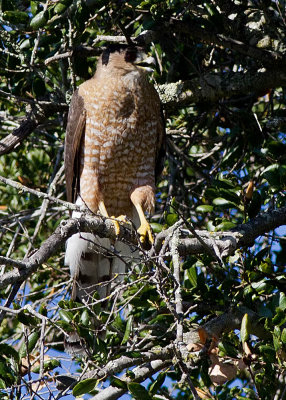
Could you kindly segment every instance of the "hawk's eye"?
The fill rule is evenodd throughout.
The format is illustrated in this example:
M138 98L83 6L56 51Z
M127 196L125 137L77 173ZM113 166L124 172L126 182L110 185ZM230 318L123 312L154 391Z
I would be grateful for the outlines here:
M137 50L135 49L128 49L125 54L125 60L126 62L130 62L131 63L135 61L137 57Z

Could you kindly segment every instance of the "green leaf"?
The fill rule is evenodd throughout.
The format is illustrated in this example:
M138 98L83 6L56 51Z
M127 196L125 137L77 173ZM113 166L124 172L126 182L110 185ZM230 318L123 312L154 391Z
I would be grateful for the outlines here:
M18 320L23 324L27 326L37 326L37 325L39 321L37 318L33 317L24 311L21 311L18 315Z
M34 16L37 12L38 10L38 2L36 1L30 1L31 12Z
M268 258L267 257L263 263L262 261L260 265L259 266L259 270L265 273L271 274L272 272L273 274L273 267L270 259Z
M30 38L26 38L28 39L23 40L20 45L20 49L23 50L31 48L31 47L33 44L33 40Z
M72 1L73 0L61 0L61 1L57 3L54 9L54 11L56 14L60 14L62 13L71 5Z
M9 386L14 383L15 383L17 378L12 372L11 365L5 362L0 361L0 375L3 380L4 380L4 384L8 384Z
M128 352L124 353L124 354L133 358L140 358L142 356L141 352L137 351L132 351Z
M238 352L234 346L230 343L227 342L223 340L222 342L219 342L218 346L219 350L223 352L225 354L223 355L228 355L230 357L236 358L238 356Z
M273 313L270 308L267 307L263 304L261 304L258 309L258 312L260 316L268 318L270 317L271 318L273 317Z
M213 199L213 203L215 206L226 207L236 207L238 206L234 203L226 199L221 197L216 197L218 198Z
M284 293L282 292L280 293L279 304L279 308L284 311L286 308L286 297Z
M265 169L262 174L269 183L270 185L275 186L279 186L280 184L280 177L279 168L279 164L272 164Z
M38 14L33 17L30 23L31 28L35 30L39 29L39 28L44 26L47 22L48 18L48 12L46 11L42 11L38 13Z
M260 293L261 292L262 292L266 289L267 285L267 280L266 282L263 278L261 281L257 282L255 282L251 283L251 287L256 290L256 291Z
M151 223L150 224L150 225L152 229L153 232L156 233L160 233L163 229L163 227L164 225L157 223L153 223L155 222Z
M61 362L59 360L55 359L51 359L44 362L43 367L44 371L50 371L57 367L61 366ZM33 371L31 372L35 373L39 373L40 371L40 367L39 365L31 370Z
M40 336L41 335L37 332L34 332L30 334L28 338L28 342L27 346L25 340L21 347L19 351L19 357L20 359L26 357L27 355L27 347L28 349L28 353L30 353L34 348L35 347Z
M148 322L152 325L158 323L171 324L173 321L173 316L170 314L159 314L153 319Z
M121 318L120 314L118 312L113 323L112 322L112 326L113 326L118 330L122 332L125 330L125 326L124 322Z
M273 342L274 348L276 352L280 349L282 345L281 340L281 332L279 327L277 326L274 327Z
M247 341L249 339L250 333L250 320L248 314L244 314L241 324L240 334L241 338L241 340L243 343Z
M97 379L92 378L88 378L76 384L72 392L74 396L78 396L91 392L96 386L98 381L97 380Z
M133 395L136 400L152 400L147 390L141 385L138 383L132 382L128 384L128 388L129 392Z
M195 266L192 267L187 270L187 272L188 278L190 282L193 287L197 287L197 270Z
M18 11L5 11L3 14L3 19L13 24L25 24L28 22L29 18L28 14L24 12Z
M74 314L73 314L69 311L63 310L59 310L59 314L62 320L69 323L69 322L73 320L74 316Z
M166 217L166 223L170 226L174 225L178 220L179 218L177 214L168 214Z
M90 320L90 316L88 310L84 309L81 315L80 319L81 323L85 326L88 326Z
M283 324L286 320L286 316L285 311L278 307L277 306L276 311L275 309L276 313L272 320L273 325L277 325L279 326Z
M10 356L13 357L18 363L19 359L19 354L14 348L7 344L3 343L1 344L0 345L0 355L1 355L8 357Z
M232 189L227 189L221 188L219 191L220 196L225 199L237 205L241 204L240 203L240 197L236 194L236 190Z
M160 372L156 379L155 380L150 386L149 388L149 392L152 394L156 394L158 390L163 384L165 380L166 374L166 372Z
M118 378L114 376L112 376L110 380L111 385L116 387L121 388L125 390L127 390L127 383Z
M281 340L285 345L286 343L286 328L283 328L281 335Z
M224 221L223 221L218 225L215 227L215 231L227 231L231 229L236 226L236 224L230 221L226 220Z
M196 212L205 213L207 213L212 212L214 207L211 205L201 205L197 207L196 208Z
M269 345L260 345L259 348L260 353L263 357L266 360L272 363L273 362L275 362L276 358L276 353L273 347Z
M122 340L121 344L125 344L129 340L132 327L133 320L133 316L130 316L127 321L126 326L126 327L123 339Z
M225 179L222 177L218 178L220 179L214 181L214 185L219 188L228 189L230 190L231 189L233 190L235 188L235 184L229 179Z

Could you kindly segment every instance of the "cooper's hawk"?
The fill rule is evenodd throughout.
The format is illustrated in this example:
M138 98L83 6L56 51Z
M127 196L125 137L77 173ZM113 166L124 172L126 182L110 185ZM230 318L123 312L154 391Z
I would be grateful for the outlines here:
M72 97L68 119L65 146L65 165L67 196L68 201L74 201L78 204L84 204L92 211L107 216L127 216L138 226L138 216L140 223L138 232L142 241L147 238L152 241L151 229L144 215L146 211L152 213L155 201L155 181L156 169L160 159L164 140L164 126L161 113L159 97L153 86L148 82L146 71L150 70L150 59L137 46L113 45L104 51L98 62L96 72L93 78L81 84ZM65 261L70 267L71 273L78 281L77 297L82 297L97 290L102 298L108 294L108 285L98 284L111 279L113 274L125 271L125 264L117 258L104 257L102 249L110 248L110 240L97 238L91 234L75 234L68 240ZM115 245L126 254L128 245L123 250L119 243ZM81 214L74 212L72 216L77 217Z

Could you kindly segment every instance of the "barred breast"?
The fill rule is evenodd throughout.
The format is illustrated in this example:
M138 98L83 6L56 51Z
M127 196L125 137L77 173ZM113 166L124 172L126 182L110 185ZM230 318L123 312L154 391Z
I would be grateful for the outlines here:
M86 122L85 133L82 144L80 161L82 166L80 191L83 199L92 211L97 212L99 200L104 200L109 215L129 214L131 209L130 192L136 187L148 185L154 188L155 182L154 174L155 168L155 148L157 139L156 134L159 122L156 117L160 111L160 106L157 98L154 94L153 89L146 79L142 78L126 85L123 79L111 79L103 85L99 86L88 81L80 86L79 93L85 100L86 114Z

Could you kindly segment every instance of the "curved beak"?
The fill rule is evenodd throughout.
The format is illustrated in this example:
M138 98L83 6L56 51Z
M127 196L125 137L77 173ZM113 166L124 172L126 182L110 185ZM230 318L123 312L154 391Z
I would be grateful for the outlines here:
M147 57L147 56L145 53L141 52L134 63L137 66L143 69L148 72L153 72L155 68L156 64L155 59L151 56Z

